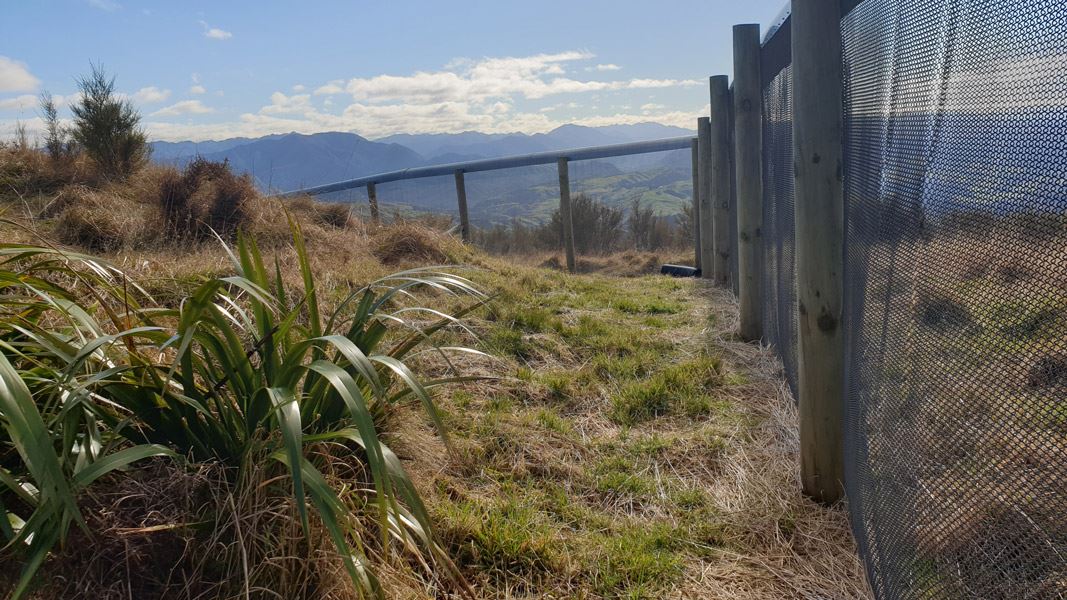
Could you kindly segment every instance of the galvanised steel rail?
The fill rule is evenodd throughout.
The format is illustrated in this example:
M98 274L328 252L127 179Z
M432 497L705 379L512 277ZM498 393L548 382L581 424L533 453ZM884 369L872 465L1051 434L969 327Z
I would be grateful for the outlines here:
M404 169L365 176L353 179L282 193L278 197L287 198L305 195L316 195L397 181L465 173L469 173L556 163L561 159L572 161L608 158L691 148L692 137L677 137L656 140L554 151L550 151L507 157L469 161Z

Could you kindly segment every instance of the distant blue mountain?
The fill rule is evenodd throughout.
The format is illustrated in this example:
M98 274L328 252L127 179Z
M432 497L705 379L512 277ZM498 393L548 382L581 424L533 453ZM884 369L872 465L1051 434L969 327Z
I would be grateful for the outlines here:
M372 141L352 133L335 132L306 135L295 133L254 138L235 138L218 141L192 142L153 142L153 160L181 166L198 156L217 161L227 160L235 171L251 174L260 188L265 190L288 191L389 171L424 165L455 162L571 148L604 145L687 135L692 135L693 131L652 123L595 127L566 125L544 134L488 134L477 132L450 134L399 134ZM604 161L614 169L625 171L664 165L664 155L650 155L645 157L629 157Z

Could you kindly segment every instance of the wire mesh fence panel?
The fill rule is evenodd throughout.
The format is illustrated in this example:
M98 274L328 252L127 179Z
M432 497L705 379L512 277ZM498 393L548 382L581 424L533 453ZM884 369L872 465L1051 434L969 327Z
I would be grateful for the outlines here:
M464 175L468 206L472 227L473 242L493 253L524 252L561 248L561 233L555 234L546 225L551 222L559 205L559 184L557 168L552 164L467 173Z
M376 186L377 200L382 220L388 222L411 220L418 220L445 229L459 222L458 215L458 206L454 174L381 183Z
M795 396L797 380L797 344L796 293L794 271L794 196L792 122L792 67L786 67L768 82L763 92L764 186L763 250L765 265L763 276L764 301L763 316L766 341L774 346L783 362L788 383Z
M957 0L865 0L842 23L846 77L846 178L847 483L853 522L873 590L879 598L1067 598L1067 97L1067 5L1061 0L1012 0L1001 2L961 2Z
M370 219L370 207L366 187L360 187L312 196L315 201L319 202L343 204L350 206L352 216L362 219Z
M658 251L683 247L691 241L689 208L692 203L692 187L691 154L687 149L605 159L569 162L571 189L575 209L576 249L579 254L587 252L601 253L619 250ZM590 239L580 239L588 231Z

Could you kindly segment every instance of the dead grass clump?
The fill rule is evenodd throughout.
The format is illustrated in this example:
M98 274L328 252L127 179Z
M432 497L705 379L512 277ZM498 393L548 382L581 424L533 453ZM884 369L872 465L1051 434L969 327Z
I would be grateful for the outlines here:
M53 193L64 186L76 183L94 183L95 179L87 160L81 155L75 155L59 160L52 160L43 152L32 148L10 147L0 147L0 190L7 191L13 190L17 195L24 196Z
M145 207L106 192L92 190L83 186L72 186L59 195L64 204L55 222L55 235L62 243L93 251L109 252L124 248L134 248L144 246L154 235L150 230L151 217Z
M593 256L577 256L576 261L576 272L581 273L595 273L623 277L638 277L658 273L663 263L685 264L691 261L691 253L681 248L665 253L632 250ZM530 255L530 262L540 267L556 270L566 270L566 263L561 255L554 253L546 256L542 253Z
M403 223L391 226L376 233L372 240L372 252L383 264L390 265L413 262L439 264L449 262L449 256L446 252L442 234L417 225Z
M212 237L212 230L225 238L233 238L238 230L250 221L252 212L250 205L259 196L250 176L233 174L226 162L219 163L197 158L180 173L174 170L166 171L159 181L158 200L165 226L170 234L179 238L206 239Z
M65 549L50 558L35 598L102 599L196 597L219 587L224 580L216 569L196 564L194 557L206 555L203 537L196 532L212 508L210 487L226 484L221 470L208 464L191 471L170 461L157 460L142 468L110 477L92 490L81 503L92 538L78 528L73 528Z

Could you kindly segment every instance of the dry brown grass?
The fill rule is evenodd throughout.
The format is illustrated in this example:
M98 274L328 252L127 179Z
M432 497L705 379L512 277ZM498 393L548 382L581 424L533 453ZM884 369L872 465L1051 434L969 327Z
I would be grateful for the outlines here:
M653 251L626 250L600 255L576 256L576 272L586 274L593 273L624 277L635 277L658 273L662 264L692 264L693 260L692 251L682 248ZM517 254L508 258L523 264L562 271L566 270L565 256L558 252L540 252L528 254Z

